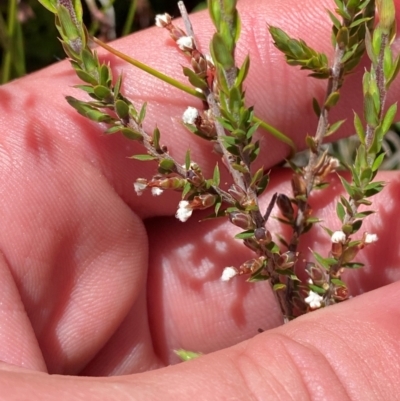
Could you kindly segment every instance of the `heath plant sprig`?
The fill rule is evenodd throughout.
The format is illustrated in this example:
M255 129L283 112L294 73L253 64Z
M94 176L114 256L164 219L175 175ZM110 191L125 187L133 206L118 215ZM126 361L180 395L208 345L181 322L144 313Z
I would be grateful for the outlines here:
M158 169L152 178L136 178L134 189L139 196L149 188L156 197L169 188L182 193L175 217L185 223L197 209L213 209L208 218L227 217L231 223L242 230L235 236L254 252L254 256L240 265L221 268L221 281L228 281L239 275L248 275L248 281L269 281L277 297L284 320L288 321L304 313L345 300L350 296L342 278L343 269L361 267L360 263L353 261L359 250L379 239L375 234L364 232L359 240L352 237L360 230L364 219L374 211L359 206L371 206L369 198L382 190L385 183L373 180L384 157L381 150L383 137L388 130L396 113L396 104L384 110L387 90L399 71L400 59L393 56L391 45L395 36L394 8L393 0L376 1L379 23L375 26L375 1L337 0L335 13L328 12L333 25L332 32L333 56L330 64L328 56L313 49L304 41L291 38L279 28L269 27L274 44L284 55L289 64L310 71L310 76L327 81L325 98L322 104L313 98L313 106L317 116L317 127L314 136L306 136L306 143L310 153L308 165L302 169L289 160L293 170L292 185L293 195L273 194L265 210L260 207L260 197L268 187L269 173L262 167L255 170L253 163L259 155L260 145L255 136L257 129L263 128L293 148L293 142L277 130L255 116L253 107L246 104L245 82L250 66L249 56L238 66L235 52L242 24L236 7L237 0L208 0L208 10L216 31L210 40L209 55L201 50L183 2L178 2L185 28L178 27L168 14L156 15L156 25L168 31L180 51L188 57L188 65L181 68L191 87L175 80L113 49L108 45L89 35L82 21L82 9L79 0L40 0L56 17L56 23L64 49L83 85L76 85L92 98L88 102L67 96L68 103L86 118L109 125L106 134L119 133L142 144L145 152L131 157L139 160L157 162ZM88 45L94 42L139 68L202 100L203 108L199 109L189 105L182 113L182 124L191 132L213 143L232 179L228 187L221 187L219 166L215 165L213 177L206 177L188 150L184 161L176 161L161 142L161 132L156 126L151 134L145 131L142 124L146 113L146 103L137 107L121 93L122 75L113 81L110 65L100 62L96 51ZM354 163L344 166L351 172L351 180L340 177L348 197L341 196L336 208L340 223L340 229L325 228L332 241L326 257L311 250L315 260L300 263L299 245L302 236L320 220L312 213L311 192L327 187L327 177L340 167L340 162L329 155L323 146L324 140L339 129L343 121L330 122L329 114L340 98L340 88L366 51L371 61L371 69L364 74L363 83L365 129L360 117L355 113L354 126L360 140ZM292 228L291 238L287 239L269 229L269 220L275 205L281 213L275 218ZM308 279L303 282L299 279L301 267L308 273Z
M354 126L360 140L354 164L346 166L351 173L352 181L348 182L345 178L339 177L349 198L341 196L336 208L342 226L338 232L325 228L331 239L332 245L328 257L324 257L313 251L315 262L307 263L306 270L309 276L307 295L304 299L309 309L315 309L345 300L349 297L347 286L340 278L345 268L357 268L363 265L353 261L359 250L378 239L375 234L364 233L361 240L353 240L352 236L360 230L364 218L373 213L372 210L357 211L361 205L371 206L371 202L368 198L380 192L384 186L384 182L372 182L384 157L381 151L383 138L390 128L397 110L396 104L391 105L385 114L384 107L387 90L399 71L399 57L394 59L390 45L395 37L395 8L392 0L376 1L379 23L374 27L375 1L335 0L337 8L336 12L341 21L333 14L328 12L333 23L332 36L332 43L334 47L333 63L329 67L327 56L312 49L304 41L291 38L279 28L269 27L275 46L284 53L288 63L312 71L310 76L327 80L327 92L322 106L313 98L313 107L319 119L315 136L305 138L310 152L308 165L302 170L292 164L294 172L292 182L293 198L289 199L283 194L277 203L284 218L279 220L292 226L293 234L287 248L296 252L301 234L308 231L317 220L311 216L312 210L308 199L313 190L322 188L326 185L325 178L339 167L338 160L331 158L322 148L323 140L337 130L344 121L329 123L329 111L340 99L340 89L344 82L344 78L356 67L366 49L372 63L371 70L365 72L363 80L364 106L364 116L367 124L365 131L360 118L355 112ZM298 299L298 293L304 290L304 286L288 281L287 296L292 299ZM292 204L298 209L294 213Z

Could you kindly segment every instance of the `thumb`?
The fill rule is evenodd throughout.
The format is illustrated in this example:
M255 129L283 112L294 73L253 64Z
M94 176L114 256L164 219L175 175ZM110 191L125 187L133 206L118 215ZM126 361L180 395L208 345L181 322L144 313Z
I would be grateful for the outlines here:
M397 326L400 316L398 301L400 294L400 283L397 282L338 305L306 315L286 325L261 334L236 346L175 366L136 375L111 378L77 378L45 375L4 366L0 372L0 393L8 395L9 399L51 400L57 393L58 401L68 400L71 393L83 400L89 397L91 401L117 399L121 401L134 399L183 401L192 398L198 400L225 399L300 400L305 399L342 400L384 400L395 399L400 392L399 374L400 346L400 333Z

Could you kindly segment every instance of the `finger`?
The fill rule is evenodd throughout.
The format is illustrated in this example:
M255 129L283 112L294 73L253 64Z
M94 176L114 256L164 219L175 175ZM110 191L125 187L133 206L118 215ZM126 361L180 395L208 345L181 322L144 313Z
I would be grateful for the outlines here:
M398 378L400 351L399 346L400 336L397 323L400 318L398 303L400 292L399 282L361 296L342 304L309 314L286 325L264 333L230 348L173 367L131 376L106 379L72 378L34 373L3 366L0 377L0 390L14 399L49 400L56 395L60 401L70 399L70 393L79 394L82 400L88 397L93 401L108 400L116 397L122 401L144 397L148 400L187 400L189 396L199 400L220 399L247 399L280 400L295 399L364 400L372 397L377 400L393 399L393 395L400 391Z
M3 254L0 254L0 291L1 295L0 310L0 337L1 341L0 352L0 360L9 364L26 367L24 368L40 371L46 371L46 366L34 332L23 304L6 260Z
M223 219L199 222L202 215L195 213L184 225L172 218L149 221L147 225L150 241L149 247L152 251L150 257L148 285L149 291L149 317L156 351L165 364L176 363L178 359L173 350L182 348L207 353L235 344L241 340L253 337L259 329L267 330L282 323L281 313L268 283L247 283L247 277L236 277L229 282L221 282L220 277L225 266L238 266L256 256L240 242L232 237L241 230ZM361 238L364 232L375 233L379 238L378 242L368 246L357 254L354 261L364 263L365 267L355 270L347 270L342 279L349 285L350 294L354 296L393 282L400 279L400 269L396 268L400 261L399 242L400 232L392 223L397 217L397 200L400 196L400 174L396 172L386 172L377 176L376 180L382 180L388 183L383 192L373 198L373 205L367 209L377 212L365 219L361 228L354 238ZM301 237L298 274L301 279L306 279L303 267L306 261L314 261L310 249L327 257L332 244L323 226L338 231L342 225L336 214L335 206L340 196L345 194L339 179L333 177L327 189L314 193L310 201L314 215L322 220L311 231ZM276 170L272 176L268 192L261 200L261 209L265 210L273 193L285 193L291 197L290 179L291 173L287 170ZM291 237L291 229L271 217L266 225L276 241L278 233L288 241ZM280 215L275 208L271 216Z
M146 280L147 258L147 238L141 221L120 199L104 177L87 162L66 148L59 148L36 132L29 132L24 147L12 146L13 137L4 141L2 175L2 189L6 195L2 197L0 211L2 226L0 234L0 248L7 262L8 274L14 280L31 326L27 333L34 332L50 373L77 373L95 356L113 334L142 292ZM15 361L21 361L21 366L32 366L31 357L35 353L34 342L30 341L32 348L30 355L19 335L15 334L8 340L0 343L1 355L14 352ZM14 318L22 329L26 323L26 315L8 307L9 302L4 305L10 323Z

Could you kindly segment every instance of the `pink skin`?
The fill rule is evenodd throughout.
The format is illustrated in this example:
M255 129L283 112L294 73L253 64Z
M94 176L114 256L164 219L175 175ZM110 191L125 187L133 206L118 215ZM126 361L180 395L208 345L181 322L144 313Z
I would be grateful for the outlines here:
M379 175L389 183L374 205L378 213L367 220L362 230L377 233L380 240L361 253L358 259L366 264L365 269L347 274L353 295L369 292L341 305L315 312L280 328L281 318L267 283L249 284L240 278L226 284L218 280L224 266L239 264L252 255L237 241L232 240L233 227L221 221L198 224L196 214L185 225L173 218L180 195L166 192L158 199L147 193L138 198L131 187L137 177L150 177L155 166L126 159L140 148L119 135L104 137L101 128L76 114L65 102L64 95L83 96L71 86L79 83L66 61L0 88L2 136L0 140L2 203L0 209L0 295L0 393L4 399L58 400L81 399L99 400L164 399L232 399L279 399L386 400L400 393L399 370L400 351L399 310L400 283L393 283L399 278L398 215L396 203L400 196L400 176L396 171ZM239 3L243 24L242 38L237 51L240 60L249 52L253 63L246 86L249 104L254 104L258 115L288 134L303 148L304 134L316 129L310 99L324 94L324 83L304 78L306 74L285 65L282 55L272 47L265 22L282 27L296 37L309 38L309 44L329 54L330 48L325 7L332 7L332 1L280 1L244 0ZM210 173L218 157L210 152L210 145L188 135L178 122L187 105L200 106L200 102L117 60L117 71L124 71L124 89L136 102L149 101L146 128L160 127L163 143L170 144L171 153L180 161L189 145L193 158ZM172 76L180 77L180 65L187 63L162 30L152 29L114 43L120 50ZM330 189L314 196L313 209L327 227L339 228L332 201L342 191L334 178ZM339 135L351 134L352 109L361 110L360 88L357 79L346 85L334 118L346 117L350 120ZM265 167L274 166L288 154L287 146L264 134L262 162ZM268 193L263 197L264 206L275 191L289 194L288 173L274 168ZM180 348L210 353L196 361L158 370L152 370L178 361L172 350ZM205 48L213 28L203 14L195 14L192 19L200 42ZM302 250L306 259L309 245L322 252L329 240L319 227L306 237ZM387 103L394 102L400 89L397 81ZM109 378L75 377L125 375ZM259 327L267 331L255 337ZM113 58L100 51L103 58Z

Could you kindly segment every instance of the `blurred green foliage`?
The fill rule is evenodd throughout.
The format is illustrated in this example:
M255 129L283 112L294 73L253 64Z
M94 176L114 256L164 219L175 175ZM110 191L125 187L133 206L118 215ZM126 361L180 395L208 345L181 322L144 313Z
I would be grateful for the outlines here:
M0 74L2 78L1 83L18 77L27 73L35 71L51 64L65 57L61 46L57 38L57 33L54 23L54 16L35 0L0 0ZM133 32L146 28L154 24L154 16L159 13L167 12L175 17L179 16L177 0L115 0L113 4L115 15L115 29L117 37L122 36L123 29ZM196 0L187 0L185 4L189 12L198 10L206 7L206 1ZM84 1L86 24L91 25L90 13ZM101 8L101 3L96 3L97 7ZM132 21L126 21L127 17L131 17ZM10 16L16 17L10 21ZM129 11L133 4L134 8Z

